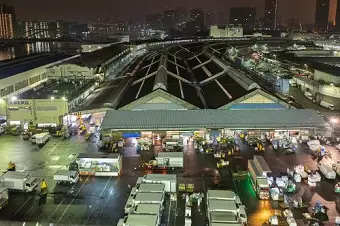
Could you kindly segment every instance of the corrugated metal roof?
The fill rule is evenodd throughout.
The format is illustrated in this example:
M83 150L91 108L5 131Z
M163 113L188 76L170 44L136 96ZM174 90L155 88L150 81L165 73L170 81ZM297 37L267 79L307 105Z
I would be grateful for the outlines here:
M205 110L183 110L179 111L175 110L131 111L115 110L109 110L107 111L102 123L102 128L105 129L136 130L141 129L164 129L205 128L274 128L312 128L329 126L314 110L302 109L270 110L236 110L209 109Z

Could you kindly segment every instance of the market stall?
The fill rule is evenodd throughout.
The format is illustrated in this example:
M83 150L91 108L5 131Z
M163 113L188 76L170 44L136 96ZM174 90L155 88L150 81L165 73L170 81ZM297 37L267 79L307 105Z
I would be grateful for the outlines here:
M122 168L122 157L120 154L114 153L110 154L96 153L80 153L77 158L76 162L78 163L79 167L79 171L80 175L106 176L119 176L121 172Z

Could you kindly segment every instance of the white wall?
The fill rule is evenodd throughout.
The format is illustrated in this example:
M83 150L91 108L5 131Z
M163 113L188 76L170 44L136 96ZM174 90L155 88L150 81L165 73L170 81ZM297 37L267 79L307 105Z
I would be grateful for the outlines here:
M3 96L2 97L0 93L0 97L5 98L9 96L17 95L35 87L47 80L46 75L47 77L47 68L55 64L74 58L75 57L72 57L61 60L45 65L26 71L6 78L0 80L0 91L5 88L11 86L13 86L14 92L10 94ZM29 80L29 79L37 76L40 75L40 80L34 83L28 83L28 86L17 90L15 90L15 84L16 84L25 80Z
M94 79L94 69L92 68L85 67L79 66L75 64L61 64L63 65L54 66L48 69L47 75L49 79L64 80L64 81L77 80L89 80Z
M327 83L329 83L340 84L340 77L338 76L337 76L327 73L317 70L315 70L314 77L315 80L320 81L318 80L323 80Z
M49 99L34 99L36 100L31 99L27 100L23 99L20 99L15 101L6 101L7 108L5 113L7 117L8 121L20 121L22 124L26 122L28 123L31 121L35 124L43 124L41 123L55 124L60 125L60 116L64 115L64 114L68 113L68 104L66 101L57 99L53 100Z

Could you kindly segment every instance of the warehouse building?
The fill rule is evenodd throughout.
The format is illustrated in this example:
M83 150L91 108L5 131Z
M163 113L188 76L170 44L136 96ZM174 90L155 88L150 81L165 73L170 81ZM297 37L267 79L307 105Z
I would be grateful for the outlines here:
M121 63L122 58L130 53L129 46L122 44L112 45L104 48L98 48L98 50L85 53L82 54L78 57L52 65L48 69L47 75L49 79L68 81L78 81L95 80L101 82L109 76L112 71Z
M72 59L73 57L69 55L61 54L42 54L37 56L29 56L21 58L8 60L1 64L0 69L0 98L5 98L17 95L21 93L34 88L42 84L48 80L47 71L47 67L48 67L54 64L62 62L64 60Z

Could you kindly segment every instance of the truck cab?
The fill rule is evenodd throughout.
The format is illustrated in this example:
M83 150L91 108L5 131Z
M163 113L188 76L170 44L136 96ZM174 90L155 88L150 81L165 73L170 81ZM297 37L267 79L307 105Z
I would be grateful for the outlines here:
M26 180L25 185L25 191L31 192L32 191L38 186L38 182L37 178L33 177L30 177Z

